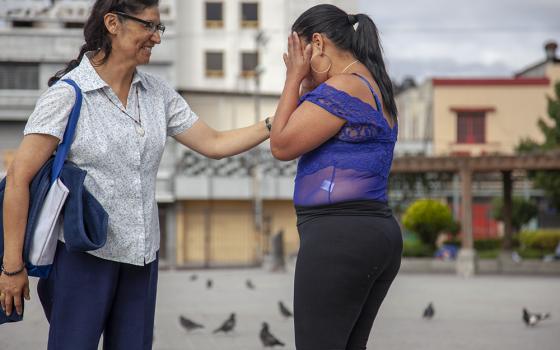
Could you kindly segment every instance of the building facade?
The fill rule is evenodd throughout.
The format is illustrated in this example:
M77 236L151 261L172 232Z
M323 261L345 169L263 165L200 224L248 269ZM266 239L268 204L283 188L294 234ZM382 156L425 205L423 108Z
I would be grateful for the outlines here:
M475 156L493 154L514 154L517 146L521 140L529 138L540 143L544 137L538 127L539 118L547 119L547 97L554 95L554 85L560 81L560 61L556 54L557 43L548 41L545 45L545 56L543 60L521 71L510 78L431 78L420 85L407 87L397 97L399 112L400 133L396 155L421 154L431 156ZM473 232L476 237L492 237L500 234L499 224L491 218L491 200L502 195L501 174L476 174L473 185ZM460 213L459 180L456 178L451 181L441 183L431 195L447 199L458 218ZM526 198L542 198L543 193L533 188L525 172L514 174L514 195Z

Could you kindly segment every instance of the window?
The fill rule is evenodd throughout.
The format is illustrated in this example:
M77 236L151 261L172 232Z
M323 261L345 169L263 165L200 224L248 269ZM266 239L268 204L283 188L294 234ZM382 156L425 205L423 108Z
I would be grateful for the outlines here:
M84 25L84 23L82 22L65 22L64 25L65 28L78 29L83 29Z
M39 89L39 66L35 63L11 62L0 62L0 89L22 89L35 90Z
M206 64L206 77L223 77L224 73L223 62L223 52L206 52L205 56Z
M256 69L258 65L258 53L256 52L244 52L240 55L242 55L241 60L241 75L245 77L250 77L255 75L256 73Z
M254 2L245 2L241 4L241 28L257 28L259 25L258 7L258 3Z
M15 20L13 21L12 22L12 27L17 28L29 28L34 27L34 23L33 21L21 20Z
M485 120L486 112L457 112L457 142L470 144L485 143Z
M223 2L205 2L205 9L206 13L205 18L207 28L223 28Z

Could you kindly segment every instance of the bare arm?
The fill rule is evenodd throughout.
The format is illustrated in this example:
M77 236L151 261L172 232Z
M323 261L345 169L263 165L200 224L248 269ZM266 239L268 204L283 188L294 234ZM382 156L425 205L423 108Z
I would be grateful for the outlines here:
M271 151L274 157L280 160L292 160L315 148L336 134L344 124L344 120L333 115L321 108L307 101L297 107L301 83L309 73L309 62L311 54L311 46L302 49L298 36L292 33L288 40L288 55L283 55L287 68L287 74L284 88L276 112L271 132Z
M182 144L207 157L214 159L219 159L239 154L248 150L256 146L269 138L269 133L264 121L262 121L248 127L241 128L225 131L218 131L210 127L203 121L199 118L192 127L181 133L175 136L175 139Z
M24 237L28 213L29 201L29 186L34 176L52 154L60 141L54 136L39 134L31 134L25 136L7 173L3 210L4 232L4 252L3 263L6 271L18 271L24 263L22 257ZM3 309L10 314L13 304L21 313L21 301L20 297L22 292L29 299L29 291L26 273L13 276L7 276L3 274L0 277L0 290L6 297L1 300Z

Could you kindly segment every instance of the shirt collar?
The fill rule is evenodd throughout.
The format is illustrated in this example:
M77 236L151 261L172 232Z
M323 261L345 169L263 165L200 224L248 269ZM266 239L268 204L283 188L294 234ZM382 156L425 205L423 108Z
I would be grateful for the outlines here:
M135 71L134 77L133 75L132 85L134 85L137 83L139 83L142 88L147 89L147 86L145 74L137 69Z
M99 75L91 63L90 58L94 56L95 51L90 51L85 53L79 65L75 69L76 79L78 84L83 92L86 92L101 89L109 86ZM144 74L136 69L133 78L131 86L139 83L145 90L147 86Z

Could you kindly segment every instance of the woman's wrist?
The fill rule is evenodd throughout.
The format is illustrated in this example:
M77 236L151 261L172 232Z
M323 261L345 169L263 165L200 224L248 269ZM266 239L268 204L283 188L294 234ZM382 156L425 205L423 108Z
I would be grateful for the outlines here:
M3 263L0 267L0 273L5 275L8 276L14 276L19 274L23 272L25 268L25 266L22 262L21 265L18 267L16 268L6 267Z
M12 258L10 257L6 254L4 257L3 261L0 262L4 268L8 271L19 270L24 264L23 260L20 258Z
M271 132L272 126L272 120L274 120L270 117L266 117L264 121L266 127L269 133Z
M303 80L303 77L300 78L292 76L288 76L286 77L285 86L291 86L289 87L296 86L299 88Z

